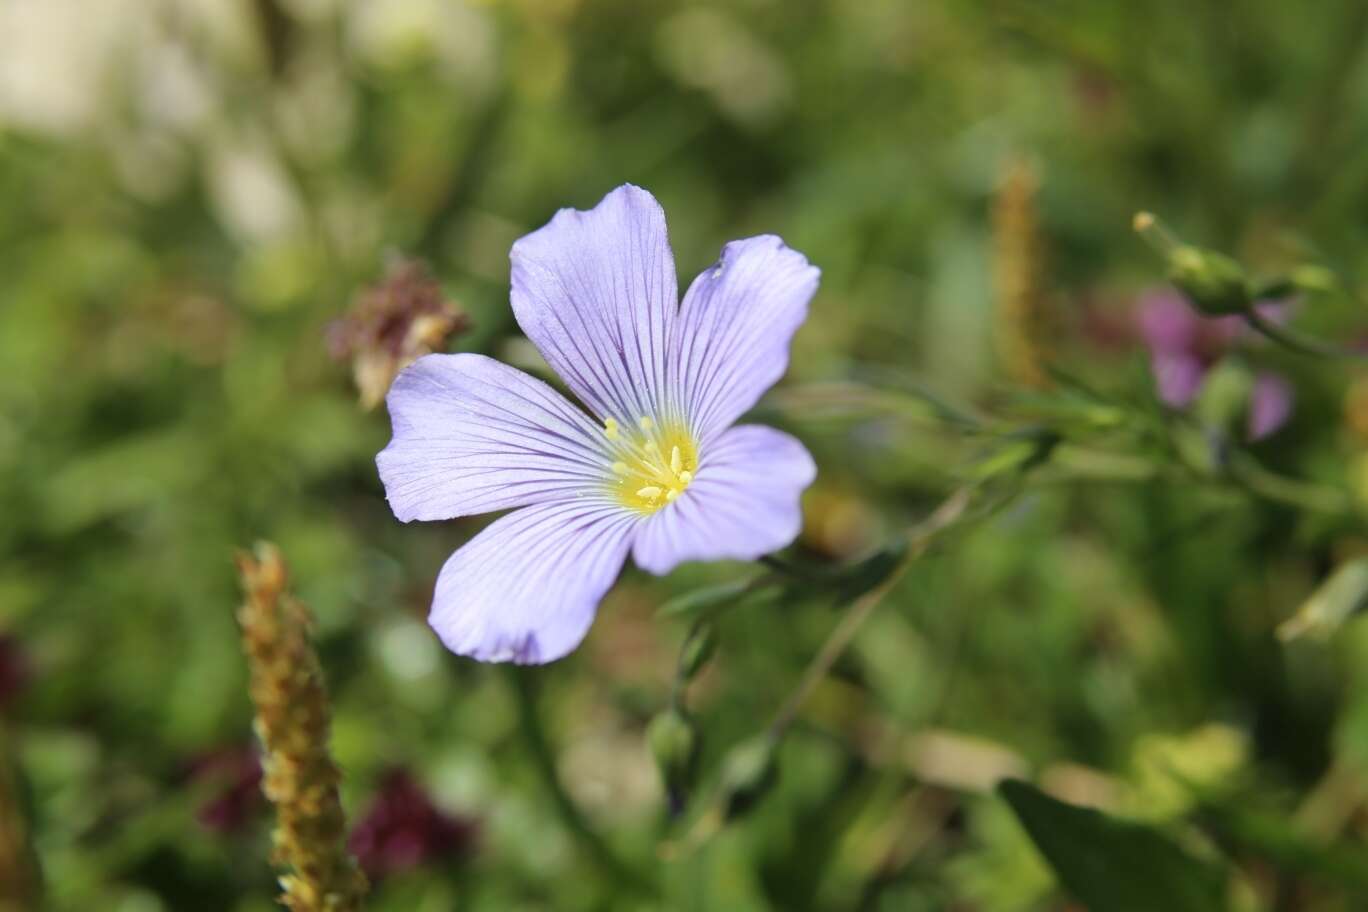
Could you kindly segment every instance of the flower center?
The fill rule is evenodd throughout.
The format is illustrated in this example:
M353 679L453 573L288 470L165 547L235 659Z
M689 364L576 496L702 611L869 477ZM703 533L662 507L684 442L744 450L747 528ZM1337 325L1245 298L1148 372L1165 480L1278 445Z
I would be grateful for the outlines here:
M658 425L651 417L641 417L635 430L623 429L615 419L606 419L604 431L612 458L608 484L614 494L625 506L645 514L651 514L677 498L693 480L698 464L697 448L689 432L680 424Z

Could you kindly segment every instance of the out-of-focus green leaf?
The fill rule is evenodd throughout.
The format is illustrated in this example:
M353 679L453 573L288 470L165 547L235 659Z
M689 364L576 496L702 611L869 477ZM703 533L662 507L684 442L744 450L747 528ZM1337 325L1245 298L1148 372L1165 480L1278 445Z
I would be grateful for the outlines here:
M1337 630L1354 614L1368 605L1368 558L1358 558L1340 565L1328 579L1323 582L1301 606L1295 614L1278 627L1278 637L1284 641L1294 640L1307 634L1326 639Z
M1023 781L1007 780L997 789L1057 874L1062 886L1093 912L1218 912L1223 909L1224 877L1214 867L1190 856L1158 831L1144 825L1112 818L1099 812L1058 801Z
M1047 429L1033 429L1014 436L1003 446L973 465L969 472L970 477L977 480L986 480L1014 473L1023 472L1047 460L1054 448L1060 441L1059 435Z
M908 551L908 541L902 537L897 537L874 553L841 572L837 589L839 602L850 602L881 585L893 575L904 562Z
M1361 848L1345 844L1325 843L1306 837L1292 821L1271 813L1239 807L1232 800L1219 803L1204 803L1200 810L1202 823L1218 842L1257 856L1286 871L1311 876L1323 882L1333 882L1354 889L1358 895L1368 895L1368 868Z
M733 603L776 588L779 581L772 576L766 574L697 588L666 601L657 611L657 617L691 617L701 615Z

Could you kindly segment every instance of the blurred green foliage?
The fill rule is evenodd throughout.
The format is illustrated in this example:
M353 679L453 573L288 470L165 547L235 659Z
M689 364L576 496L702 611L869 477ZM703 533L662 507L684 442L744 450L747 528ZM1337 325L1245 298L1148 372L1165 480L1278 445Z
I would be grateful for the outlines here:
M26 655L27 685L1 709L50 909L272 909L266 807L253 803L244 827L220 833L195 817L222 785L193 774L198 758L251 740L231 555L260 537L279 543L317 620L348 810L362 816L387 769L408 767L443 809L482 821L474 856L444 856L378 883L372 909L1028 910L1059 907L1062 889L992 786L1002 776L1030 776L1052 795L1158 827L1229 865L1225 896L1235 908L1340 910L1368 902L1354 868L1368 837L1368 623L1351 617L1324 641L1279 641L1275 631L1340 563L1367 553L1368 413L1354 367L1248 343L1234 357L1293 379L1296 414L1279 434L1249 447L1159 406L1130 309L1164 267L1130 232L1133 211L1155 210L1189 241L1228 251L1258 276L1327 267L1341 290L1303 298L1292 315L1301 329L1340 342L1364 331L1361 253L1368 248L1368 4L1185 3L837 0L627 3L622 0L106 0L0 0L0 627ZM748 813L722 827L705 815L727 754L764 728L840 617L827 586L770 587L715 613L717 652L687 694L701 745L697 801L671 821L643 732L667 704L690 618L657 615L665 602L711 608L756 570L692 565L661 581L629 568L579 653L548 668L506 673L447 655L422 623L437 568L483 521L401 526L389 514L373 465L388 422L357 407L347 366L328 359L324 333L395 251L424 258L477 328L454 344L541 370L508 310L508 246L564 205L586 206L629 179L660 197L685 283L731 238L775 231L824 270L787 382L762 408L808 443L822 468L791 563L824 571L875 553L963 483L1004 486L1002 504L918 558L808 701L779 749L776 783ZM1049 310L1052 386L1026 389L997 362L995 271L1008 267L991 215L1005 169L1025 161L1037 176L1038 306Z

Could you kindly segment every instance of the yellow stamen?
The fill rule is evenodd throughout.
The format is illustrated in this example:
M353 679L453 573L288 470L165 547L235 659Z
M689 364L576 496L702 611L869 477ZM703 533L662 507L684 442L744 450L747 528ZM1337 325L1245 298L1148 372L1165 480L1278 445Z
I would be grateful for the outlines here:
M662 423L652 417L644 416L635 420L636 428L606 418L604 425L608 439L605 443L605 482L612 494L623 506L646 515L652 514L678 499L694 479L699 460L697 443L687 427L675 419Z

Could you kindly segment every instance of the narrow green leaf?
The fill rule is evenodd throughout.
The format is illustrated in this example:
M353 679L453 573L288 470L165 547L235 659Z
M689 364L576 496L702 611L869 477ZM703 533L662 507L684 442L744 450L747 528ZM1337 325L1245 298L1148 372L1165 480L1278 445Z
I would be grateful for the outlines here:
M906 558L909 544L906 538L899 536L885 545L876 552L839 572L834 579L838 602L844 604L852 601L881 585L898 570Z
M998 787L999 794L1011 806L1022 825L1056 873L1062 886L1092 912L1220 912L1224 907L1224 875L1213 866L1193 858L1157 830L1142 824L1113 818L1096 811L1060 802L1023 781L1007 780Z
M1279 626L1277 632L1280 639L1289 641L1307 634L1326 639L1355 613L1368 604L1368 559L1358 558L1340 565L1328 579L1318 587L1293 616Z
M702 615L751 597L777 586L779 582L772 574L762 574L757 576L729 581L692 590L668 600L657 611L657 617L690 617Z

